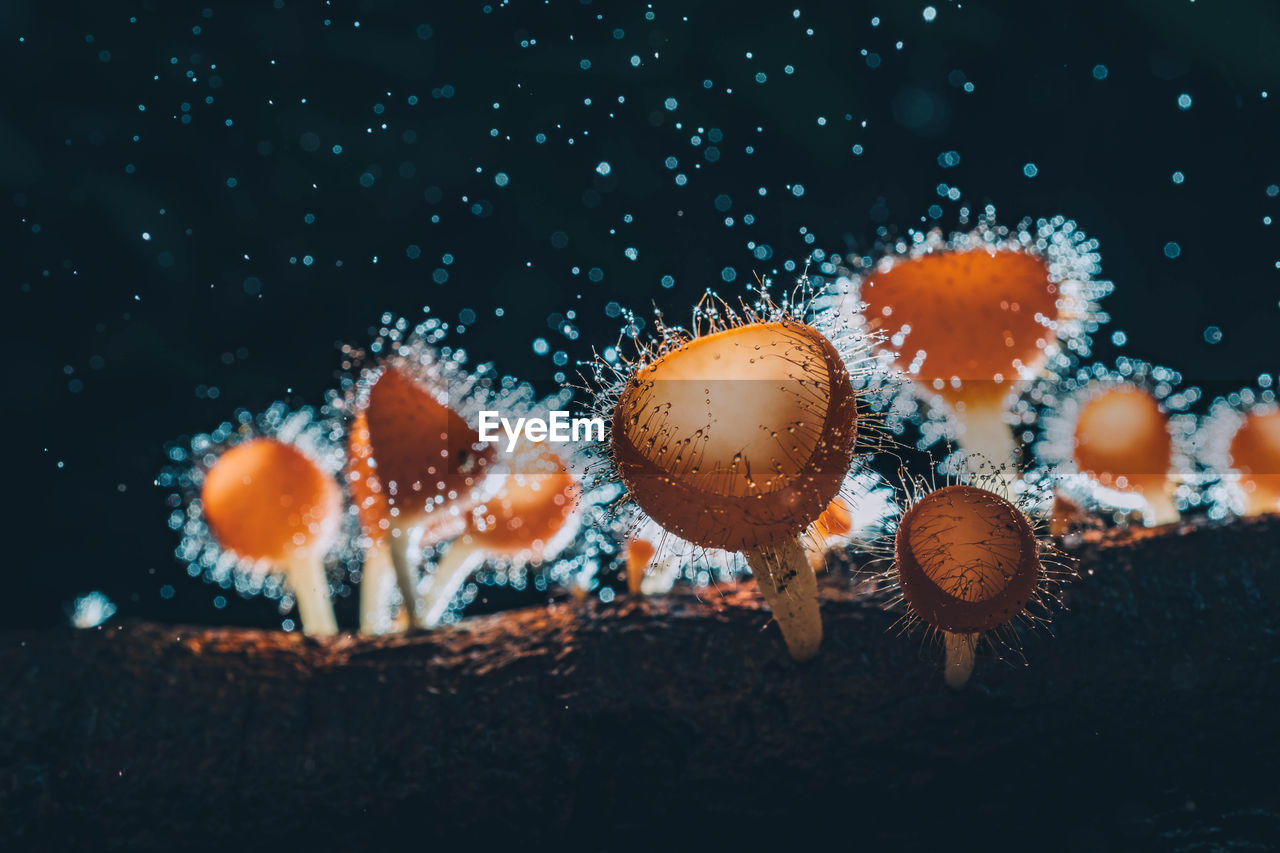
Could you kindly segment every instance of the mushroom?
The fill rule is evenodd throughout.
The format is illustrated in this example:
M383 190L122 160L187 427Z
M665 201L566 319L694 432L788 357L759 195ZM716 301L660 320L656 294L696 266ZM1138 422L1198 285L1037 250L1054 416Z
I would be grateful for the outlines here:
M361 411L351 423L347 440L347 479L353 503L364 539L359 598L360 632L367 634L382 634L392 630L394 623L389 593L396 587L396 575L388 542L391 518L381 482L376 474L366 415ZM403 613L407 619L407 607Z
M413 375L411 362L391 360L378 369L371 379L356 417L363 416L367 432L367 480L376 482L385 507L385 538L397 583L413 628L426 624L422 613L413 613L417 600L418 572L414 549L423 541L440 542L460 534L466 525L463 513L481 498L480 488L495 452L492 445L479 443L479 436L460 414L440 399L449 389L433 389ZM375 488L371 481L365 488L372 493Z
M330 635L338 633L323 560L337 536L343 511L341 492L333 478L301 450L274 438L256 437L224 450L204 475L200 499L206 521L218 542L241 558L264 563L285 576L296 598L302 629L307 635Z
M530 446L513 459L513 472L493 476L502 482L496 494L477 505L467 518L466 530L452 542L429 576L429 584L422 596L419 609L425 626L434 627L440 623L463 583L488 557L519 563L538 563L559 553L573 535L573 518L580 489L577 481L557 454Z
M848 271L835 288L843 294L830 300L838 312L855 317L860 311L866 328L874 334L879 360L911 380L902 389L927 399L950 425L945 432L957 439L971 473L991 465L1009 483L1021 466L1021 448L1011 429L1012 399L1066 347L1082 353L1089 349L1088 333L1107 317L1096 310L1096 300L1110 291L1110 284L1090 278L1097 270L1096 242L1086 239L1073 223L1060 218L1039 221L1033 231L1025 221L1014 234L994 224L990 207L976 230L943 239L940 230L919 236L908 247L905 240L865 271Z
M1041 409L1042 438L1033 446L1037 459L1059 483L1058 488L1069 501L1089 507L1106 506L1124 510L1143 510L1148 522L1156 525L1178 521L1177 491L1189 471L1191 418L1181 412L1199 396L1197 388L1179 389L1181 378L1177 372L1123 356L1113 371L1098 363L1081 369L1074 374L1047 379L1032 391L1032 399Z
M945 681L953 690L962 687L972 675L976 645L983 635L1009 626L1018 616L1030 616L1029 607L1042 603L1048 582L1056 572L1047 569L1036 533L1027 515L1012 502L983 487L955 483L917 497L903 515L894 537L892 578L909 610L908 623L922 622L943 635L946 658Z
M822 638L816 579L799 540L836 496L852 461L858 434L858 416L849 373L835 346L814 327L782 314L778 319L752 319L700 336L670 335L626 376L611 410L611 460L632 501L661 528L697 547L741 553L747 561L796 661L815 656Z
M1233 437L1229 451L1233 468L1239 475L1238 485L1244 494L1245 514L1280 513L1280 409L1251 411L1245 414L1241 425Z
M1251 515L1280 512L1280 410L1275 389L1277 378L1264 373L1258 380L1258 388L1246 387L1215 400L1202 424L1197 429L1193 443L1197 460L1217 481L1206 492L1212 517L1221 517L1230 512L1241 515Z
M633 595L638 595L642 593L647 568L658 550L649 540L630 535L624 545L624 556L627 575L626 579L629 593Z

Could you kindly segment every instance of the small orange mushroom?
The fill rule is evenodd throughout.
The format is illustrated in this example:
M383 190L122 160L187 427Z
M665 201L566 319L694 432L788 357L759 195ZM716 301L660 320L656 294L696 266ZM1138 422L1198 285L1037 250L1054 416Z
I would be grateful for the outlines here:
M969 470L977 470L980 456L996 466L1015 464L1019 452L1006 418L1007 401L1022 376L1041 369L1054 334L1045 326L1048 319L1058 317L1058 286L1051 278L1046 260L1021 249L996 250L986 246L961 250L945 250L895 260L884 269L871 274L860 289L868 325L886 335L884 346L900 369L911 372L915 383L946 401L963 429L958 440L969 455Z
M1169 475L1173 464L1173 439L1170 432L1168 415L1155 397L1137 386L1122 384L1099 391L1082 404L1076 420L1073 452L1077 469L1093 477L1104 487L1141 494L1151 509L1156 524L1177 522L1179 515L1172 492L1177 482Z
M313 635L330 635L337 632L323 560L336 538L342 513L341 492L336 482L301 450L274 438L251 438L223 452L205 474L200 496L207 524L220 544L242 558L269 563L275 570L283 572L296 598L303 631Z
M645 573L649 564L656 554L656 548L649 540L632 536L627 538L624 548L627 576L628 591L633 595L639 595L642 591Z
M1229 446L1230 464L1239 474L1238 484L1244 495L1246 514L1257 514L1280 511L1280 409L1259 410L1246 413Z
M483 444L464 418L439 400L403 366L386 364L368 389L367 399L356 417L364 417L363 441L358 442L358 452L364 456L357 473L377 482L380 498L373 501L366 511L374 515L385 512L385 517L374 519L380 530L385 526L389 555L406 609L412 611L418 598L416 561L410 554L414 538L442 541L456 535L465 524L461 513L473 505L495 451L492 445ZM422 624L421 614L410 613L410 625Z
M814 524L816 534L823 537L838 537L848 535L853 529L853 523L851 510L848 504L844 499L837 496L828 506Z
M896 580L912 616L943 633L946 652L946 683L956 689L962 687L973 673L975 645L982 634L1009 624L1035 601L1045 575L1035 531L1025 514L1011 502L989 490L969 485L950 485L924 495L902 515L894 542Z
M805 548L810 564L816 572L825 568L827 544L843 539L853 532L853 521L851 509L842 497L836 496L813 524L808 537L805 542Z
M561 544L557 540L569 525L574 514L580 490L578 483L558 456L548 451L530 448L518 452L513 461L516 471L505 475L499 492L476 507L468 517L466 531L453 542L430 576L430 584L424 594L420 608L425 626L432 627L439 624L466 578L491 555L521 562L539 561L554 555Z

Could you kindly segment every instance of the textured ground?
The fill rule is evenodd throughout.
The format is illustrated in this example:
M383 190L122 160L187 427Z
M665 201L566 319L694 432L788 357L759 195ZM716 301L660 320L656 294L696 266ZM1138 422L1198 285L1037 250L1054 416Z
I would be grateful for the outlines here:
M836 566L823 579L826 642L816 662L791 663L752 585L613 605L566 603L469 620L461 627L409 638L311 640L281 633L112 622L98 630L0 633L0 848L257 849L363 849L385 841L423 850L445 841L485 850L499 842L592 849L664 849L702 842L743 847L834 843L840 849L1251 850L1280 849L1280 519L1099 535L1077 547L1083 577L1069 586L1051 629L1024 636L1026 662L981 658L973 682L960 694L943 688L940 651L889 629L897 617L858 593L852 571Z

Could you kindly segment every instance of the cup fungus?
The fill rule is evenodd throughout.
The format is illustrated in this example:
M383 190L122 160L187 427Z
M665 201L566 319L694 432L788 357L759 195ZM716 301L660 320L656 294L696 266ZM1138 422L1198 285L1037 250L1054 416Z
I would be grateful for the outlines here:
M523 564L538 563L559 553L573 536L573 519L579 492L578 482L556 454L530 446L514 459L514 472L493 476L503 482L497 493L480 504L468 515L466 531L452 542L429 576L429 584L422 597L420 609L425 626L433 627L440 623L465 580L488 558Z
M1199 396L1196 388L1177 390L1180 377L1176 372L1123 357L1113 372L1098 364L1078 371L1075 376L1047 382L1038 400L1043 409L1043 439L1034 446L1037 457L1061 483L1059 487L1067 497L1087 506L1108 506L1120 509L1143 509L1150 524L1175 523L1180 516L1175 496L1189 466L1189 438L1192 421L1180 412Z
M1066 347L1084 354L1090 345L1088 334L1107 318L1096 309L1096 300L1110 291L1110 284L1090 278L1099 270L1095 243L1062 217L1021 225L1014 234L993 223L994 209L989 207L977 230L943 239L940 231L912 235L912 242L900 241L890 253L863 271L847 271L837 284L836 310L846 314L861 310L866 328L879 333L877 348L881 362L911 377L910 390L929 399L952 425L946 430L958 440L970 471L977 472L984 462L998 469L1018 470L1021 451L1011 430L1010 402L1016 393Z
M436 543L459 534L465 525L463 513L480 498L479 490L495 452L492 445L484 444L462 416L435 395L429 386L415 378L404 361L384 364L369 383L362 406L357 409L367 425L368 453L371 478L376 478L378 491L384 496L387 519L386 542L398 585L412 627L426 624L422 613L415 613L418 581L417 562L413 549L425 539Z
M822 636L815 574L806 559L799 539L835 498L851 464L858 435L856 401L847 368L835 346L821 332L781 311L770 316L713 320L709 332L691 336L672 329L626 373L611 407L609 449L612 463L631 500L662 529L700 548L743 553L795 659L804 661L816 655Z
M976 645L983 635L1001 631L1019 617L1031 617L1029 606L1042 604L1047 582L1055 572L1047 571L1040 544L1028 516L1013 503L988 489L968 484L952 484L916 497L901 519L894 537L894 580L908 609L908 625L920 621L943 635L946 654L945 683L958 690L972 675Z
M1208 490L1211 516L1221 517L1228 512L1244 515L1280 512L1280 406L1273 386L1277 382L1271 375L1259 376L1259 387L1242 389L1215 401L1195 437L1196 455L1202 466L1217 476L1218 482Z
M210 432L197 434L187 443L171 443L166 449L169 463L157 478L157 484L169 488L170 528L183 534L174 554L186 564L187 573L224 590L232 589L244 596L260 594L281 600L282 612L296 602L305 632L313 634L334 632L328 569L346 566L352 531L339 486L343 455L338 421L319 417L309 408L292 409L278 401L256 415L242 409Z
M333 635L337 629L323 560L338 532L342 513L341 492L334 480L301 450L273 438L260 437L244 441L222 452L205 474L200 494L205 518L217 541L242 558L261 562L284 574L296 598L303 631L312 635Z

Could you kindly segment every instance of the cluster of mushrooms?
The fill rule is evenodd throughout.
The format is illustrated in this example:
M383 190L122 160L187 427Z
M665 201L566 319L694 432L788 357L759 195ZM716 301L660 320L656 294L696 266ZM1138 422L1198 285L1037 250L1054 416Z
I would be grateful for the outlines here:
M1010 625L1041 619L1072 567L1053 542L1082 518L1162 525L1193 506L1217 515L1280 511L1280 417L1273 375L1216 402L1202 418L1187 411L1200 397L1174 371L1123 358L1113 368L1087 363L1091 336L1107 319L1096 304L1113 286L1099 279L1098 246L1062 217L1001 228L989 210L972 231L913 233L875 257L821 259L826 280L806 277L794 293L778 301L762 286L736 308L710 294L694 310L690 327L668 325L658 314L653 334L642 341L634 315L620 345L587 366L588 407L608 424L604 439L573 446L527 441L511 448L480 441L475 417L484 409L526 415L566 405L570 392L540 402L524 384L483 369L467 372L465 353L445 345L446 324L430 318L415 326L388 316L371 348L346 350L343 380L319 413L276 406L171 448L172 526L185 534L178 553L196 575L245 592L274 591L296 605L302 631L317 636L338 632L331 600L335 554L357 554L347 575L358 582L362 633L436 628L465 606L467 581L481 570L512 582L550 578L582 591L607 562L637 595L662 591L678 578L704 582L751 572L794 659L812 659L823 641L817 574L828 548L851 548L891 556L880 576L908 625L921 624L943 642L946 682L957 689L969 679L980 639L1015 642ZM919 432L919 449L941 440L953 451L939 467L947 483L937 489L918 477L890 487L867 465L876 453L903 454L904 424ZM583 557L585 532L606 543Z

